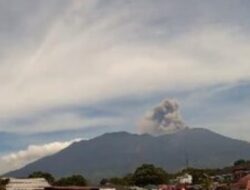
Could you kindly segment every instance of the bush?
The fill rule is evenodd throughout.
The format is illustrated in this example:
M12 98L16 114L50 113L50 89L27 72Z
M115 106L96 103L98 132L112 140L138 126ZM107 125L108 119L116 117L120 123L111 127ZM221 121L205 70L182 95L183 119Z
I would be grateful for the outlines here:
M73 175L69 177L64 177L60 179L57 181L56 181L55 185L62 186L86 186L87 184L87 180L81 175Z

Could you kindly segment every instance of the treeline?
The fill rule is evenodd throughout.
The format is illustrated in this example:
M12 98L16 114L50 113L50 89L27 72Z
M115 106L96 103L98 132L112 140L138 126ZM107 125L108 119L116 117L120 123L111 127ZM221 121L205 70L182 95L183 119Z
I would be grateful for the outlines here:
M123 186L140 186L142 187L148 185L156 185L170 183L174 181L177 177L187 173L193 176L193 184L203 184L209 182L210 176L214 176L232 171L233 167L237 166L248 165L250 166L250 161L240 159L234 162L233 166L220 169L208 169L186 168L179 172L175 173L170 173L166 172L163 168L157 167L152 164L144 164L137 168L134 172L121 177L104 178L98 183L101 185L105 185L109 184ZM85 177L81 175L73 175L68 177L64 177L59 179L56 179L49 173L39 171L35 172L28 176L30 178L36 178L41 177L46 179L51 185L62 186L85 186L89 184Z
M100 185L111 184L116 185L129 186L133 185L140 186L145 186L149 184L153 185L162 184L168 183L170 178L170 174L169 174L163 169L155 166L151 164L143 164L143 165L137 168L134 173L129 174L123 177L115 177L107 179L103 179L100 181Z
M170 183L177 177L182 175L188 173L193 176L193 184L200 184L207 180L207 176L214 175L216 172L216 170L204 169L187 168L177 173L173 174L166 172L163 168L157 167L152 164L144 164L139 167L132 173L126 175L122 177L118 177L106 178L102 179L99 183L99 185L106 185L131 186L140 186L142 187L148 185L156 185ZM41 177L46 179L51 185L62 186L85 186L89 184L85 177L81 175L73 175L68 177L64 177L56 180L51 174L44 172L39 171L35 172L28 176L30 178L36 178Z
M81 175L74 175L66 177L63 177L56 180L52 174L46 172L38 171L36 172L34 172L27 177L30 178L45 178L48 182L50 185L61 186L86 186L88 183L86 179Z
M238 160L234 162L234 166L246 165L250 165L250 160L238 159L240 160Z
M212 176L216 174L217 170L209 169L208 169L186 168L179 172L172 174L174 173L168 173L163 169L155 166L151 164L143 164L143 165L137 168L134 173L129 174L123 177L115 177L107 179L102 179L100 183L101 185L110 184L126 186L134 186L132 185L140 186L142 187L150 184L151 185L157 185L170 183L174 183L177 177L183 175L187 173L193 176L193 184L201 184L205 183L209 180L209 176Z
M167 183L169 180L169 174L164 170L151 164L143 164L143 165L137 168L134 173L129 174L123 177L115 177L108 179L102 179L99 184L101 185L105 185L109 184L125 186L132 185L144 186L148 184L160 184ZM51 185L62 186L83 186L88 185L88 180L87 182L86 178L81 175L74 175L67 177L63 177L56 180L50 173L39 171L37 171L28 176L28 178L45 178Z

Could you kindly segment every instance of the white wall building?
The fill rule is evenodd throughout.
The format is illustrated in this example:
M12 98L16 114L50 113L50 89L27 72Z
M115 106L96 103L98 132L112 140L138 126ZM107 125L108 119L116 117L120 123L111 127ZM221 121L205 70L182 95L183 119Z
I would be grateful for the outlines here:
M193 180L192 176L188 174L185 174L181 176L178 178L179 183L182 184L192 184L192 180Z
M6 186L6 190L42 190L46 187L48 187L50 186L48 182L43 178L39 178L21 179L11 178L10 177L9 182Z

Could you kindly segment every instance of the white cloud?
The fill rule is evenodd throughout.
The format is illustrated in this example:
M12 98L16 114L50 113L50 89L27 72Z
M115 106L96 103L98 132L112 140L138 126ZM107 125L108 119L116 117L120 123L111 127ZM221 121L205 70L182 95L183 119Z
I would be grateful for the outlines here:
M13 170L20 168L26 165L27 164L46 156L51 155L67 147L73 143L74 142L80 141L80 139L75 139L71 141L61 142L54 142L42 145L29 145L27 149L16 152L11 153L0 157L0 173L4 173Z
M193 28L193 31L186 32L170 39L166 38L153 41L145 39L139 39L129 40L131 35L139 31L153 30L153 26L148 26L145 19L149 19L150 15L145 16L135 10L127 8L101 12L100 15L95 15L91 12L95 3L78 2L54 20L48 29L43 41L32 49L23 45L22 49L13 49L7 58L3 60L0 66L0 80L1 84L0 103L0 114L2 118L10 118L62 106L81 104L85 105L116 98L122 96L138 95L160 91L181 90L233 82L250 79L249 55L250 45L250 38L239 28L234 28L230 26L204 25ZM61 125L56 123L56 127L72 128L69 124L64 126L62 117L68 118L72 116L62 115Z
M127 95L145 92L151 92L155 90L176 88L176 86L188 88L199 85L207 85L233 81L238 80L248 79L250 74L247 60L249 56L246 53L250 46L248 41L240 42L225 31L219 31L211 37L207 31L203 34L203 30L200 37L192 34L188 36L187 42L179 44L169 45L163 45L160 47L117 47L113 49L98 50L102 52L88 52L84 46L80 41L86 37L79 37L78 41L71 45L67 43L57 47L47 47L39 59L32 64L25 62L21 63L22 68L17 68L20 66L13 64L11 70L20 70L15 76L8 75L9 79L8 82L2 84L2 90L0 103L1 107L0 112L4 115L19 113L61 105L74 104L78 102L87 103L94 102L123 95ZM196 53L196 47L202 46L203 43L209 47L201 47L204 55L202 60ZM207 63L208 59L214 59L214 63ZM203 39L203 35L206 35L208 39ZM188 50L182 47L189 46ZM224 39L216 43L220 38ZM92 43L98 43L93 40ZM198 43L203 40L207 41Z
M8 75L9 79L8 82L1 84L2 92L0 96L0 114L7 116L17 113L19 114L41 109L47 109L56 106L80 103L87 104L103 100L110 99L124 95L136 94L161 90L185 89L200 86L234 82L240 80L248 79L250 75L248 63L249 56L247 52L250 48L249 40L241 41L234 37L230 32L219 29L210 33L209 28L197 33L187 35L184 41L171 42L172 44L165 44L158 47L152 47L147 45L132 47L117 47L104 49L99 49L99 44L94 40L91 41L93 48L98 50L92 50L88 43L82 42L86 37L81 35L77 41L59 45L59 47L46 47L38 60L31 64L26 62L21 63L22 68L15 64L12 66L11 70L20 70L15 76ZM204 56L200 57L199 50Z
M2 129L2 131L17 133L22 134L31 134L43 132L53 132L67 130L76 130L93 127L100 126L118 126L124 122L124 118L120 116L121 117L115 116L102 116L90 118L86 117L81 114L79 114L75 111L76 112L61 112L57 113L55 112L48 114L35 116L30 120L24 121L20 120L19 122L17 121L13 124L11 120L7 121L4 123L2 123L2 126L9 126L7 127ZM19 128L16 128L16 124L18 124Z

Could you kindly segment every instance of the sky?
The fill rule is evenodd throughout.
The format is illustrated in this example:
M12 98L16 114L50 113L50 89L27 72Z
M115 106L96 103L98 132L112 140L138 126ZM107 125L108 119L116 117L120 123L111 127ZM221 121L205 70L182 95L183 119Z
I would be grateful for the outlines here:
M88 139L107 132L118 131L126 131L137 133L142 118L164 99L173 99L178 103L181 117L186 126L206 128L229 137L250 141L250 72L250 12L250 2L246 0L136 0L52 0L0 0L0 140L0 173L17 168L37 158L54 153L80 139ZM13 163L13 168L6 167L6 163Z

